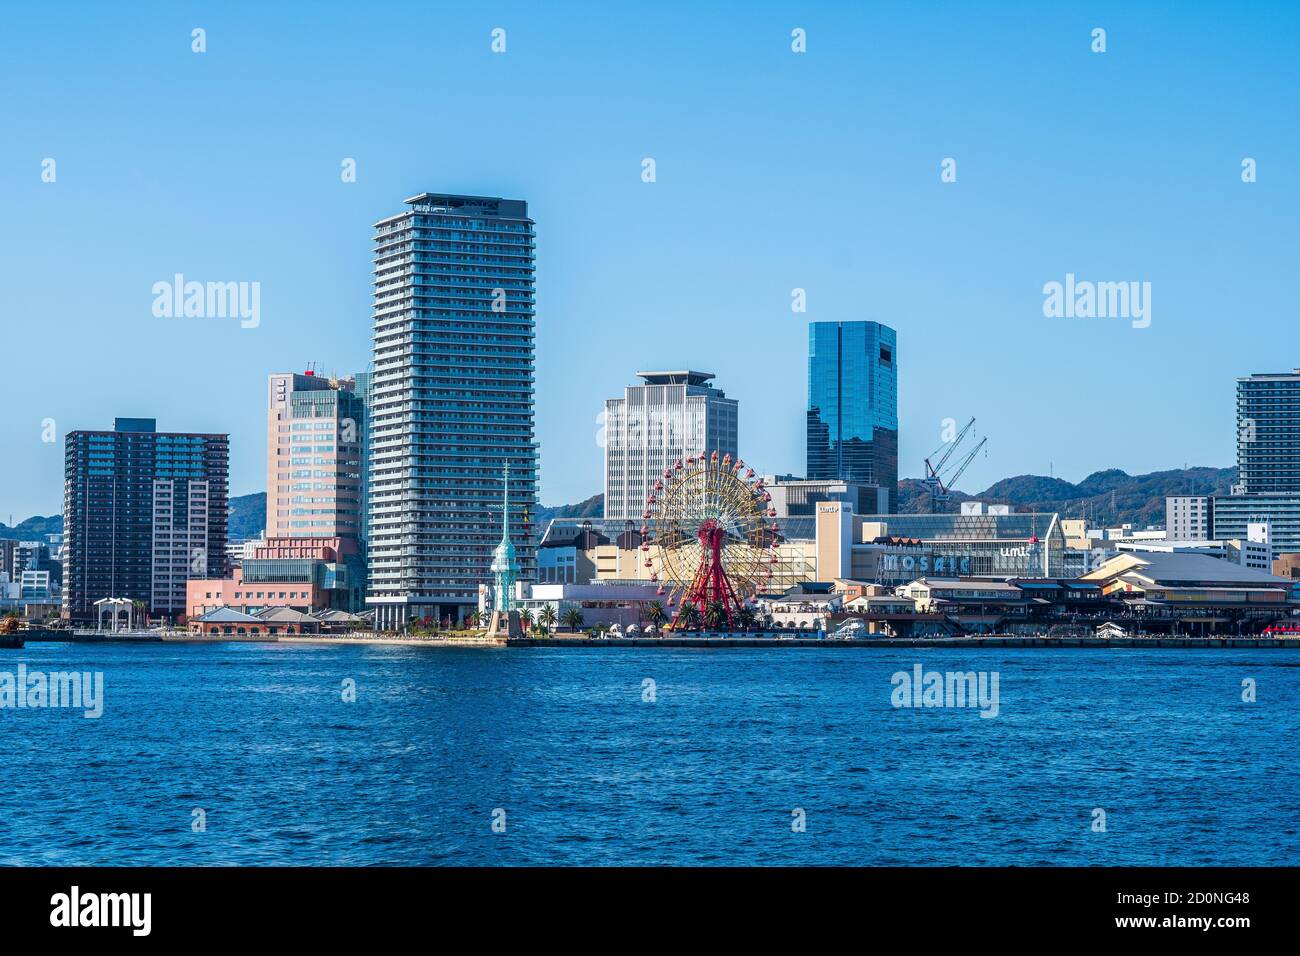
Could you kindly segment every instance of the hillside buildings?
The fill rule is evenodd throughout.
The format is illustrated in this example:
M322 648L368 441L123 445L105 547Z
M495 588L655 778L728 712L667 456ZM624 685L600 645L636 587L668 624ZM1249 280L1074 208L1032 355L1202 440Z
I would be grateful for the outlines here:
M15 572L15 555L18 548L19 542L13 539L0 539L0 573L11 575Z
M61 534L46 535L45 540L0 539L0 612L14 611L27 618L39 620L59 617L61 612L62 573Z
M96 600L118 598L143 603L152 614L171 618L184 612L187 580L225 571L228 508L228 435L158 432L155 419L117 418L113 430L69 432L65 440L64 561L63 617L77 623L94 621Z
M738 457L738 404L709 382L715 377L708 371L637 371L644 384L627 386L622 397L605 401L604 441L605 445L604 517L608 521L640 520L647 490L658 476L677 461L709 451Z
M528 517L536 501L537 453L534 441L534 224L525 201L425 192L406 200L407 209L374 224L373 373L370 390L368 546L368 600L380 628L402 627L417 618L458 619L474 608L500 536L499 481L505 464L511 472L511 539L515 542L521 579L533 580L537 561Z

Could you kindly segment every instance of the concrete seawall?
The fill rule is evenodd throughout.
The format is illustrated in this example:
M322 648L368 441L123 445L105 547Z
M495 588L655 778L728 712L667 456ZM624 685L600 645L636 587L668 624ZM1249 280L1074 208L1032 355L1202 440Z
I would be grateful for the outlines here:
M515 639L509 642L510 646L584 647L601 648L625 647L772 648L807 647L905 648L928 647L1059 648L1259 648L1300 649L1300 640L1250 637L1215 638L1163 637L1106 639L1096 638L1045 638L1002 635L998 636L938 638L876 638L848 639L732 637L621 638L599 639L555 637Z
M49 642L90 643L166 643L174 645L232 643L274 643L336 645L376 644L424 647L501 647L506 642L477 635L438 637L415 637L369 632L331 635L297 634L262 635L218 635L196 634L182 631L168 632L155 631L139 632L98 632L65 630L28 630L20 633L28 643Z
M925 648L1179 648L1188 649L1249 648L1300 649L1300 638L1228 637L1131 637L1111 639L1026 637L1007 635L911 638L881 637L838 639L796 636L718 635L592 639L584 636L554 636L538 638L516 638L504 643L511 647L578 647L604 649L636 647L729 649L734 648ZM478 636L416 638L369 632L342 635L211 636L176 633L145 632L106 634L62 630L22 631L25 642L128 643L168 643L174 645L224 643L284 643L322 645L349 645L368 644L434 648L501 647L503 643Z
M160 632L142 631L97 632L85 630L51 629L30 629L21 632L27 643L48 642L100 643L160 643L164 638Z

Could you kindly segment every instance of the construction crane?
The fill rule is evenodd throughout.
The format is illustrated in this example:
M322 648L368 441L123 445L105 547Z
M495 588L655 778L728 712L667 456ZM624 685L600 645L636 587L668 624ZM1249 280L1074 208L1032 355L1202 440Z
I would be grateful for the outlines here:
M925 459L926 476L922 480L929 490L931 497L931 513L942 513L951 496L951 490L957 481L987 442L987 436L983 438L950 469L949 462L977 420L973 416L968 423L960 430L953 440L942 445ZM943 452L935 463L931 460Z

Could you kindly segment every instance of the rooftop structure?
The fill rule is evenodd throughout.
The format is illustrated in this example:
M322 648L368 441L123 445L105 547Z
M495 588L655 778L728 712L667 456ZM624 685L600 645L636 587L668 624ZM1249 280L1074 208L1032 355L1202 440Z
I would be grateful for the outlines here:
M1288 589L1292 585L1288 579L1276 577L1272 574L1203 554L1150 552L1125 552L1107 562L1100 568L1083 576L1084 580L1107 581L1138 580L1154 586L1213 588L1228 588L1255 587L1267 589Z
M714 373L690 370L676 370L672 371L638 371L634 373L648 384L657 385L692 385L703 386L716 377Z

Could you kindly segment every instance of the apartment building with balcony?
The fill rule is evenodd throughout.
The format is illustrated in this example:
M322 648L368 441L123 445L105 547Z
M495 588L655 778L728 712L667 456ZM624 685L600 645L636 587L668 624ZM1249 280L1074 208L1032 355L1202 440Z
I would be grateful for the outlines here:
M228 516L229 439L225 434L158 432L155 419L117 418L112 430L75 430L66 435L63 562L63 618L79 623L95 620L94 602L102 598L123 598L144 603L151 614L173 618L184 612L186 580L225 573Z
M492 580L489 566L500 537L501 475L509 464L511 537L516 547L522 581L535 578L535 541L527 518L536 501L537 455L534 439L534 227L525 201L425 192L406 200L406 209L374 224L373 364L369 408L367 555L368 563L367 605L375 610L378 627L399 628L418 618L458 619L477 606L479 584Z

